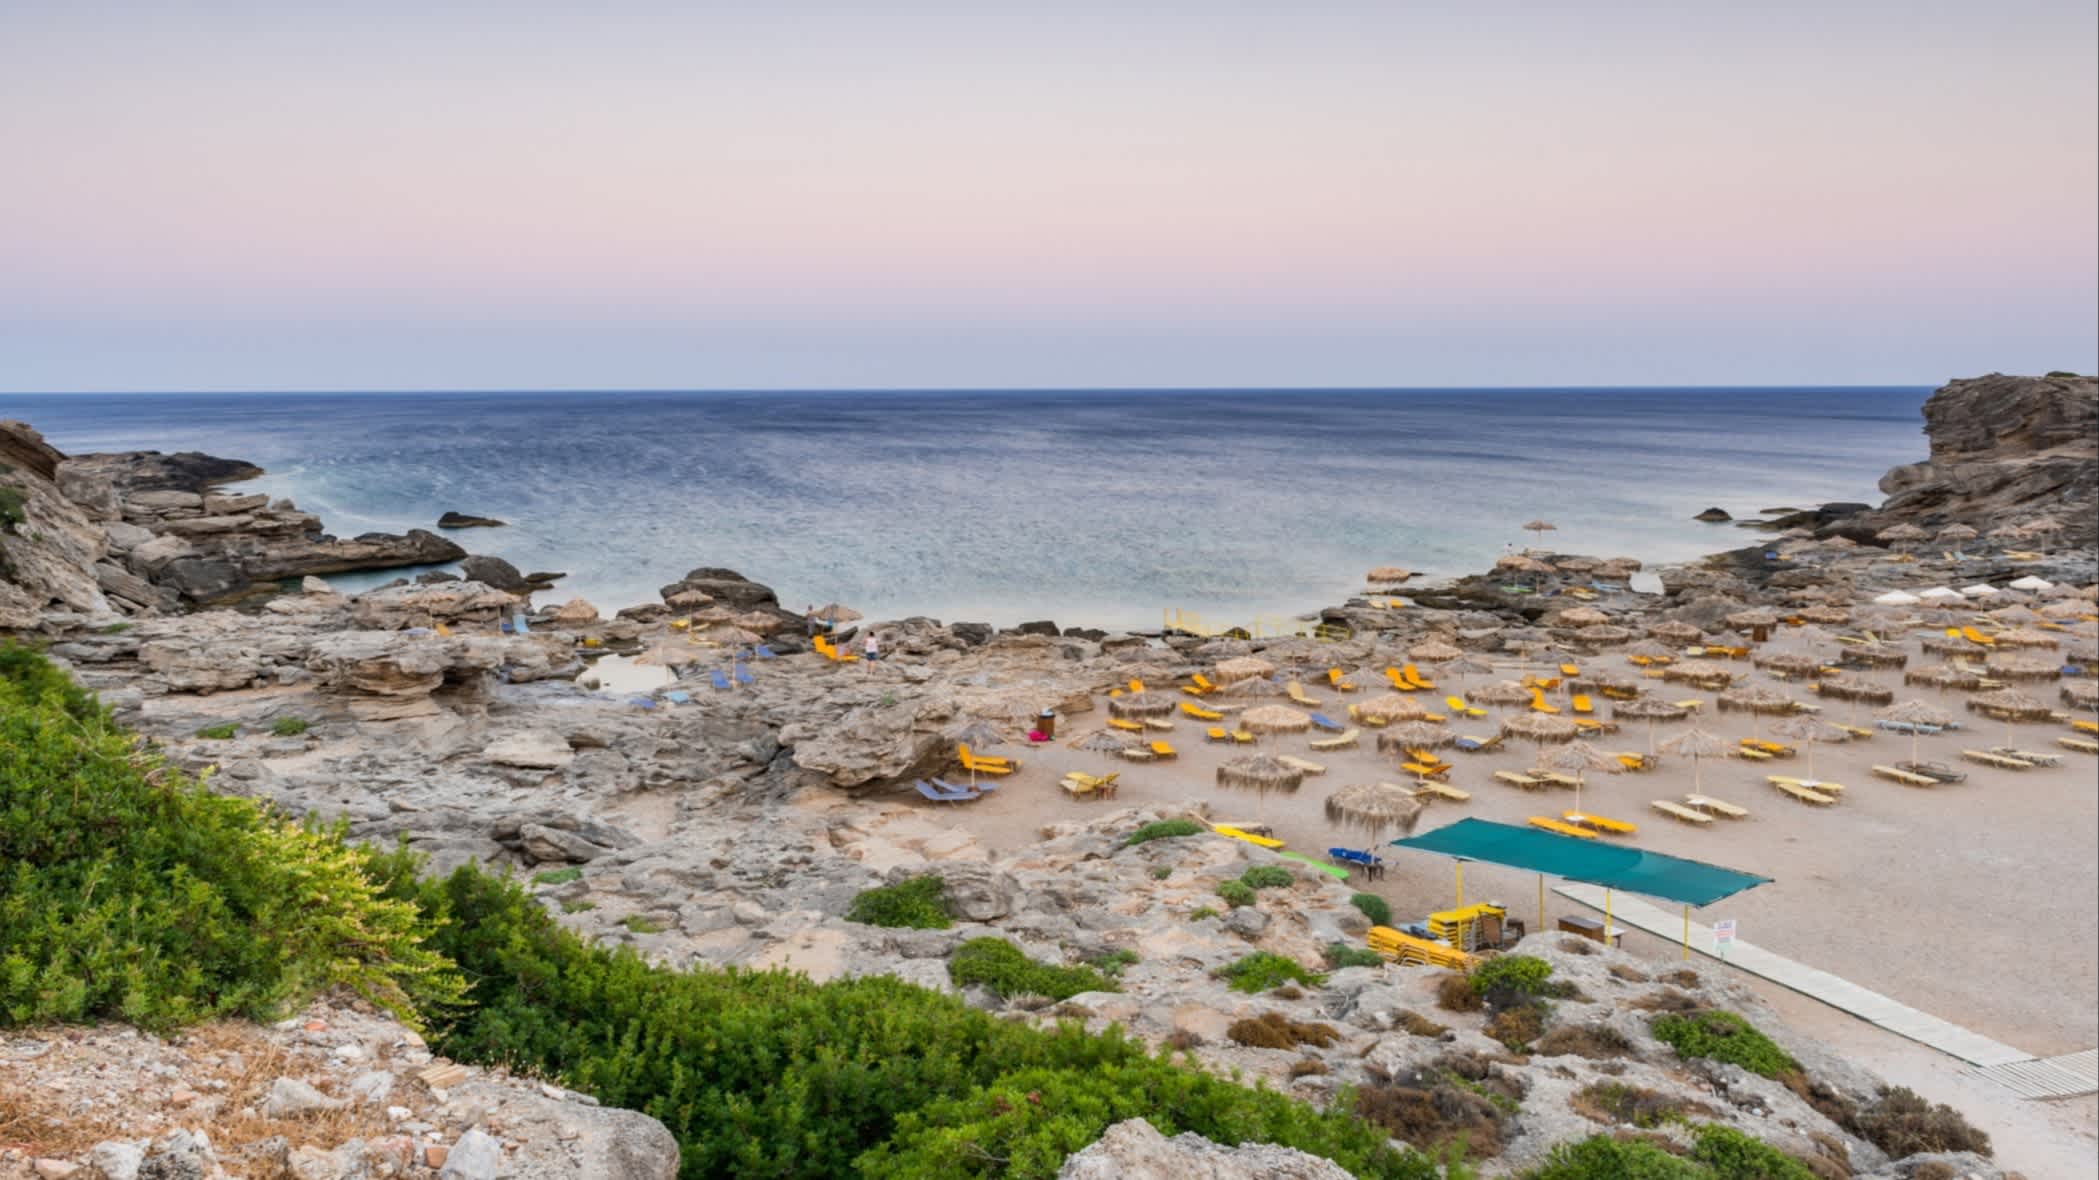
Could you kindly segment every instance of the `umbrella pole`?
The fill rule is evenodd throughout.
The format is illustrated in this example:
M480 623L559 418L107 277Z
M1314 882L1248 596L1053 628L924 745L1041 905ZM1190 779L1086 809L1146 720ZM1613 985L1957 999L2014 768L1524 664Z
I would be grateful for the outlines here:
M1690 925L1689 921L1688 904L1684 904L1682 909L1683 923L1682 959L1687 962L1689 955L1689 947L1688 942Z
M1607 887L1606 892L1604 935L1604 943L1608 948L1611 944L1612 892Z
M1542 933L1545 929L1545 886L1543 874L1539 873L1537 877L1538 905L1538 931Z
M1455 860L1454 864L1456 879L1456 904L1454 908L1462 909L1464 904L1462 860Z

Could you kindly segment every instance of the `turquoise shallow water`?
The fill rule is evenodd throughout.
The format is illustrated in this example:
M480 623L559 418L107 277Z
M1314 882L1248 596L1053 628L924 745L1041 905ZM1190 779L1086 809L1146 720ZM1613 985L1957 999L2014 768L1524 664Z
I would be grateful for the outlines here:
M266 466L253 488L291 497L341 535L430 525L447 508L498 516L512 527L455 534L471 550L501 555L523 568L569 571L556 595L581 594L607 608L655 598L657 588L695 565L729 566L776 587L789 605L841 600L878 617L914 613L1008 624L1031 618L1109 626L1156 626L1163 607L1180 607L1225 623L1339 602L1373 565L1398 564L1431 574L1475 571L1527 536L1516 526L1539 516L1560 526L1546 542L1563 550L1674 561L1745 543L1749 534L1688 519L1709 504L1743 515L1770 506L1879 498L1874 483L1889 466L1922 458L1921 389L1660 390L658 393L2 396L0 416L28 419L65 451L198 449Z

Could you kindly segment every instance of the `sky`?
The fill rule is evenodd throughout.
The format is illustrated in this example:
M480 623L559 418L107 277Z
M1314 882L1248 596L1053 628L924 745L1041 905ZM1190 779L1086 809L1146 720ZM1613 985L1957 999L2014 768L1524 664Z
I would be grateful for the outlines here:
M0 3L0 391L159 390L1929 384L1976 373L2099 369L2099 21L2091 0L1446 4L1154 0L1148 3L397 3Z

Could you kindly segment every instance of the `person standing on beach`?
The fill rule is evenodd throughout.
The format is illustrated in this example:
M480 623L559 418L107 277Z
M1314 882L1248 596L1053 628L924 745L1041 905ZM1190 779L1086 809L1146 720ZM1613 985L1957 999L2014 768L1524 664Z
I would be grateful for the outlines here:
M873 665L878 660L878 642L871 628L865 636L863 641L864 661L870 672Z
M815 607L812 602L805 608L805 626L808 637L812 639L819 633L820 621L817 616Z

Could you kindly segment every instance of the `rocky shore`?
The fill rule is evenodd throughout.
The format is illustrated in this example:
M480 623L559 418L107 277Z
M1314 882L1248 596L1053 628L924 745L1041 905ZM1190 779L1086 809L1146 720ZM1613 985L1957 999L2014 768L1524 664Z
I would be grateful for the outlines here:
M1200 800L1044 824L1028 848L992 850L897 792L952 765L957 736L978 725L1016 736L1049 708L1065 733L1132 678L1167 685L1239 655L1285 665L1380 669L1434 639L1486 658L1541 650L1602 651L1668 621L1714 634L1755 608L1848 621L1851 604L1882 591L1926 585L2093 584L2099 395L2091 379L1990 377L1947 385L1925 407L1930 459L1889 472L1883 506L1830 505L1789 516L1766 542L1685 566L1647 570L1635 559L1535 552L1484 574L1407 587L1404 610L1371 593L1316 612L1326 638L1113 634L1041 623L1008 630L920 618L863 622L885 659L848 667L809 653L801 616L734 570L704 566L610 616L585 601L534 604L545 583L427 532L337 539L289 502L215 492L254 468L197 454L61 456L23 423L0 423L0 630L41 644L130 724L226 791L270 800L293 814L345 819L357 839L408 840L440 869L471 861L554 875L539 894L569 927L672 965L791 966L819 979L879 973L950 991L947 956L969 936L997 933L1048 962L1080 962L1140 949L1116 991L1039 1006L968 994L1019 1019L1112 1024L1307 1097L1413 1078L1497 1138L1492 1175L1535 1164L1551 1145L1606 1127L1576 1097L1598 1085L1632 1085L1793 1152L1829 1176L1999 1175L1980 1157L1893 1160L1831 1114L1875 1101L1880 1082L1784 1029L1754 995L1707 966L1657 977L1649 964L1554 934L1524 943L1576 989L1559 1007L1566 1051L1513 1055L1476 1014L1438 1009L1439 972L1392 966L1347 968L1297 995L1232 992L1215 970L1254 949L1317 965L1330 943L1360 944L1369 925L1344 886L1311 874L1258 905L1195 918L1221 882L1275 856L1230 839L1120 842L1143 821L1209 814ZM94 1161L170 1152L283 1160L274 1176L669 1176L663 1128L540 1085L476 1074L439 1086L411 1033L339 1004L282 1027L158 1042L119 1030L0 1037L0 1091L93 1075L102 1095L144 1093L148 1077L187 1080L118 1128L106 1101L52 1108L67 1153L0 1158L0 1176L212 1174L113 1170ZM1827 1093L1802 1092L1734 1067L1686 1062L1653 1038L1646 1015L1673 995L1745 1015L1775 1036ZM861 889L928 873L942 877L960 924L944 931L888 930L841 917ZM464 575L433 574L347 597L311 575L465 561ZM1233 1037L1235 1025L1271 1016L1332 1031L1329 1042L1276 1049ZM667 669L675 678L647 692L589 692L608 659ZM1175 1151L1128 1126L1067 1175L1107 1175L1101 1157ZM269 1105L286 1094L342 1117L272 1124ZM1904 545L1882 535L1907 522L1931 536L1968 524L1974 539ZM750 683L723 692L708 685L758 642ZM249 1059L285 1062L281 1091ZM1216 1175L1285 1175L1272 1162ZM470 1170L486 1154L509 1170Z

